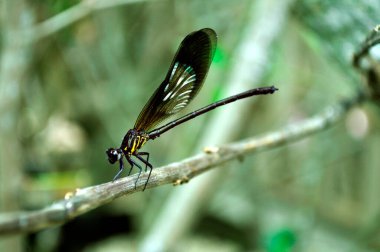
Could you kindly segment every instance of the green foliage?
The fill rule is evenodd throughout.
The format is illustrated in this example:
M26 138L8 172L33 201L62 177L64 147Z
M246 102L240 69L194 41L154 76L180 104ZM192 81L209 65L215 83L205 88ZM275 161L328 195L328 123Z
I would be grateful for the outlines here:
M294 247L296 244L296 234L290 229L281 229L269 235L267 239L266 246L266 251L271 252L291 252Z

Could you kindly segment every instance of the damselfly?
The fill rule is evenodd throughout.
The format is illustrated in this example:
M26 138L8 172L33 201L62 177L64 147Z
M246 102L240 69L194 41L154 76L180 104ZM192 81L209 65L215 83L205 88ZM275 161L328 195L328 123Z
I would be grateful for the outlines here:
M129 175L135 165L139 170L135 185L135 189L143 167L131 157L134 157L145 165L145 171L149 168L149 174L143 189L145 190L151 174L153 167L149 162L149 153L139 151L142 146L149 140L155 139L165 132L189 120L216 108L235 101L241 99L256 95L271 94L278 90L275 86L267 87L255 88L221 100L197 110L164 125L160 127L156 128L161 122L185 108L197 94L201 88L208 72L211 63L213 58L217 42L217 36L214 30L207 28L188 34L181 43L164 80L157 89L141 111L133 128L126 133L119 148L109 148L106 152L109 161L112 165L119 160L119 170L114 179L115 180L119 177L124 169L123 156L130 165Z

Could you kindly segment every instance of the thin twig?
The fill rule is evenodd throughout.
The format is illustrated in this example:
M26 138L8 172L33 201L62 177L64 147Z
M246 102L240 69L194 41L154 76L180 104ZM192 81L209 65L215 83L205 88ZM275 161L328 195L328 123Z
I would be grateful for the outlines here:
M219 167L223 164L232 160L238 159L242 156L277 147L292 142L323 130L341 120L350 108L357 105L367 98L362 95L357 96L330 107L323 112L309 119L297 124L291 125L280 131L269 133L261 137L249 139L220 147L207 148L205 152L179 162L155 169L153 171L147 188L153 188L162 185L171 183L176 184L187 182L194 177L212 168ZM147 178L148 173L144 173L140 178L137 184L137 190L134 189L136 175L123 178L116 181L90 187L79 189L72 193L68 193L64 199L53 204L41 210L20 213L4 214L0 215L0 235L3 234L35 231L67 222L67 221L120 197L141 191Z
M376 45L380 43L380 25L376 25L368 35L364 42L363 42L358 50L354 53L353 58L353 66L360 69L361 67L360 62L363 58L367 56L370 49L374 47Z
M380 107L380 70L378 56L377 58L376 53L370 53L371 49L380 44L380 24L374 27L365 40L360 46L359 50L354 54L353 59L353 66L360 71L365 78L368 89L373 101Z
M30 31L30 42L35 42L41 39L51 35L63 29L96 11L121 5L129 4L148 1L148 0L86 0L88 1L83 1L76 5L37 25L32 29ZM149 0L150 2L154 0Z

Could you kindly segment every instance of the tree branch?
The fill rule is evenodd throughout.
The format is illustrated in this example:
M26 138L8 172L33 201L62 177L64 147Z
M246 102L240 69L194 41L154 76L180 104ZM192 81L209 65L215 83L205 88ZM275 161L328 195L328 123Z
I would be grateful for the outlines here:
M270 133L260 137L247 139L242 141L219 147L211 148L206 148L203 153L181 161L159 168L153 170L147 188L153 188L162 185L172 183L175 185L187 182L192 178L212 168L214 168L232 160L241 158L242 156L277 147L300 139L323 130L341 120L350 109L368 98L360 93L359 95L343 101L334 106L329 107L319 114L304 121L297 124L291 125L279 131ZM65 223L65 222L122 196L131 194L142 190L148 173L144 173L139 179L136 190L134 188L136 175L123 178L116 181L76 190L75 192L67 193L64 199L53 204L41 210L20 213L4 214L0 215L0 234L37 231L49 227Z

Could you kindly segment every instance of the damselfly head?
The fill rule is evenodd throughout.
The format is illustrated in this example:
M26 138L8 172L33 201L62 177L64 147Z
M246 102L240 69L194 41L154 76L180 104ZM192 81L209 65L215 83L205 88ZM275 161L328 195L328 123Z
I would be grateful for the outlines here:
M108 157L108 161L112 164L113 164L121 159L123 154L122 150L120 149L109 148L106 152L106 153Z

